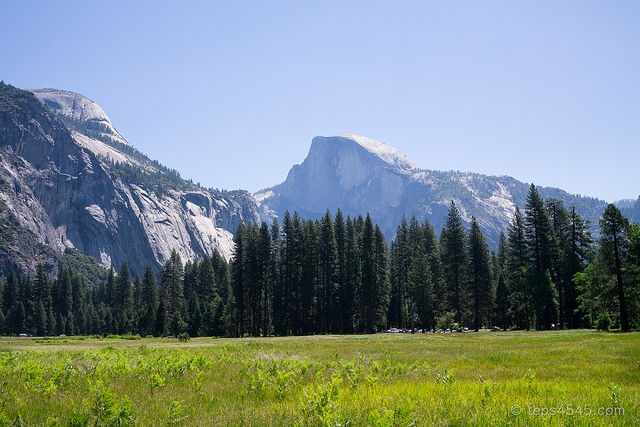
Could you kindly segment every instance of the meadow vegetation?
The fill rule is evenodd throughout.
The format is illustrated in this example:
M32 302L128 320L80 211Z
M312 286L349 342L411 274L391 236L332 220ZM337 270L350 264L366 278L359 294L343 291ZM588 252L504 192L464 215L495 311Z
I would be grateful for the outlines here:
M166 338L144 339L58 339L0 338L0 425L86 426L239 425L333 426L484 425L559 425L572 426L613 425L639 425L640 413L640 333L613 333L580 331L419 334L338 335L225 339L197 338L180 341Z

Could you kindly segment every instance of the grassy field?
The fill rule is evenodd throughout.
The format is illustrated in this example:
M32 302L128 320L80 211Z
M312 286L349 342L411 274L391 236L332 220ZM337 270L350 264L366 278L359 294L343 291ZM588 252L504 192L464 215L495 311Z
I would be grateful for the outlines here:
M110 340L41 340L21 338L0 338L0 425L143 426L185 425L379 426L439 425L524 426L550 425L579 426L640 425L640 333L607 333L591 331L564 331L556 332L488 332L457 334L342 336L228 339L200 338L181 343L173 339Z

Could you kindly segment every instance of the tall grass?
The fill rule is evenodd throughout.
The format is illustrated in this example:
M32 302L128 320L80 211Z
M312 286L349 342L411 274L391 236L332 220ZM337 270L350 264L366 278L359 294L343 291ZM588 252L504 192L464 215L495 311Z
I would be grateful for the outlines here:
M331 336L235 339L191 339L187 344L168 339L146 339L135 341L99 341L37 342L27 339L0 339L0 425L130 425L153 426L266 425L307 426L510 425L519 426L542 425L586 426L597 425L640 425L640 333L617 334L588 331L537 333L526 332L419 335Z

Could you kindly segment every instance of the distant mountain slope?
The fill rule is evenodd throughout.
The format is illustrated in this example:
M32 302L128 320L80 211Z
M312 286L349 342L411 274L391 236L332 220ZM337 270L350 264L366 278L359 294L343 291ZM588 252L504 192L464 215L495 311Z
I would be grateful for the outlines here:
M379 224L388 239L392 238L404 214L409 220L414 214L421 222L427 217L437 233L442 229L451 201L456 203L465 222L470 222L472 216L476 216L491 247L496 247L500 232L506 230L517 205L523 210L530 185L508 177L501 177L459 172L447 172L417 169L401 152L380 142L352 134L343 134L333 137L314 137L308 156L302 164L293 166L284 182L255 194L263 220L282 216L286 210L299 212L307 218L320 218L329 208L334 215L339 207L345 215L355 216L369 212L373 220ZM562 199L567 207L574 206L583 217L592 221L596 227L598 220L607 204L597 199L578 197L555 188L538 188L543 197Z
M37 263L44 260L53 267L66 247L76 248L100 261L104 265L117 267L126 260L134 272L142 272L148 261L159 267L175 249L185 259L219 250L227 258L232 252L232 233L241 221L259 221L257 209L251 194L240 191L223 193L204 189L180 178L178 173L150 160L129 145L115 129L99 107L83 96L69 92L49 90L34 90L35 94L1 83L0 91L0 199L3 203L0 216L15 227L3 227L3 238L11 237L14 229L23 230L20 246L15 244L12 257L0 252L0 264L5 272L9 267L32 273ZM39 251L48 254L40 257L31 255Z

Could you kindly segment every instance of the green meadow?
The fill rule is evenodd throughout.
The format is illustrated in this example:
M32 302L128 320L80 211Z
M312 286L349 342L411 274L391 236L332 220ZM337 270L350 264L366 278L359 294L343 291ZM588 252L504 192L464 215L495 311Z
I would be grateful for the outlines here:
M640 333L610 333L591 331L559 331L555 332L491 332L443 334L277 337L233 339L198 338L183 342L173 339L64 339L0 338L0 426L208 426L212 425L247 426L275 425L292 426L539 426L640 425Z

